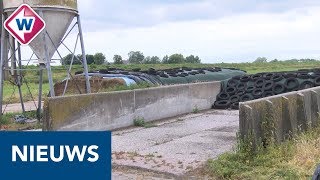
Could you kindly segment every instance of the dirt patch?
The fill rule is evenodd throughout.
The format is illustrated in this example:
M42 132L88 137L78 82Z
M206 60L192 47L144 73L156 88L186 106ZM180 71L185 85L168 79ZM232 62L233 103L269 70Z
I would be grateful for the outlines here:
M195 179L193 180L202 179L210 179L214 180L218 179L218 178L211 176L206 169L205 166L200 167L191 171L190 171L184 175L180 175L180 176L167 173L159 172L141 168L135 167L123 166L113 165L112 169L113 173L112 177L115 179L117 178L120 179L148 179L161 180L165 179L169 180L173 179L180 180Z
M112 174L113 179L152 179L157 180L157 179L161 180L165 179L168 180L178 179L178 177L173 175L157 172L145 169L133 167L121 166L113 165L112 170L113 171Z
M218 180L219 178L212 176L208 170L206 163L205 165L199 167L188 172L183 176L182 175L181 179L205 179Z
M98 76L94 76L90 78L90 82L91 92L93 93L104 92L106 89L111 88L117 86L126 85L126 84L124 80L119 78L109 79L105 79L102 77ZM86 91L86 84L85 77L83 76L77 76L72 79L69 80L67 86L65 94L84 94ZM55 94L56 96L60 96L63 94L67 81L63 81L63 82L56 83L54 86Z

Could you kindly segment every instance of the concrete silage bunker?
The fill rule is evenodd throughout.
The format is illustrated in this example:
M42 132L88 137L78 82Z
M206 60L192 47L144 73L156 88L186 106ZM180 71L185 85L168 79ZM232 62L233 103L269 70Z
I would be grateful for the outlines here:
M273 143L280 143L294 136L311 128L319 126L320 98L320 86L308 89L302 90L281 94L260 99L240 103L239 121L240 130L239 134L245 143L246 142L255 147L262 145L265 147Z
M221 83L218 81L214 82L195 83L176 85L155 87L151 88L134 90L122 91L103 93L95 93L83 95L75 95L69 96L48 98L44 104L43 130L50 130L67 131L74 130L112 130L130 126L134 124L134 119L139 118L143 118L147 122L168 118L192 112L196 108L199 110L206 110L211 109L212 104L215 100L216 96L220 91L221 87Z
M99 93L84 95L75 95L71 96L50 98L45 102L44 129L47 130L111 130L126 127L132 125L135 118L143 118L147 122L176 116L192 112L195 108L199 110L210 110L217 95L221 90L221 80L227 79L237 75L245 75L244 71L234 69L214 68L201 68L195 69L183 68L179 68L167 70L155 70L151 69L148 71L126 71L119 69L110 69L89 72L90 77L98 76L105 78L120 78L118 77L132 78L137 84L143 82L152 83L152 81L159 84L159 87L127 91L103 93ZM81 76L81 73L77 75Z

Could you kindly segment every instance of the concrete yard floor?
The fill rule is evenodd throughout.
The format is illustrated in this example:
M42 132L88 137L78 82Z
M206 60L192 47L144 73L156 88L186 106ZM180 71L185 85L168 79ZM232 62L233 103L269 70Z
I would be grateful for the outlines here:
M113 179L174 179L180 177L184 177L194 170L204 165L208 159L213 159L225 152L232 150L236 142L236 135L239 125L239 112L226 110L211 110L194 114L190 114L152 123L156 126L150 128L138 127L134 127L116 131L113 132L112 143L112 147Z
M13 104L3 104L2 111L2 112L7 113L21 113L22 111L22 107L20 103L15 103ZM32 102L34 101L27 101L29 102L24 102L24 106L26 111L32 111L37 110L37 107L35 106L38 106L38 101ZM41 102L43 108L43 101L42 103Z

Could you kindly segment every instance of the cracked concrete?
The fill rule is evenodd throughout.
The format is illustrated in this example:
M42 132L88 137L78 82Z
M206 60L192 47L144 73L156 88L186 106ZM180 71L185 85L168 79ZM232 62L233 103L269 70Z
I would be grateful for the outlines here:
M162 121L155 122L156 127L148 128L135 127L113 132L112 146L113 158L112 162L114 166L121 167L132 167L149 171L172 175L172 177L177 177L182 176L188 172L203 166L208 159L213 159L225 152L232 150L236 142L236 132L238 131L239 117L238 111L220 110L212 110L195 114L191 114L173 118ZM133 174L129 175L118 170L113 170L113 179L131 179L127 177L130 177L135 180L137 175Z

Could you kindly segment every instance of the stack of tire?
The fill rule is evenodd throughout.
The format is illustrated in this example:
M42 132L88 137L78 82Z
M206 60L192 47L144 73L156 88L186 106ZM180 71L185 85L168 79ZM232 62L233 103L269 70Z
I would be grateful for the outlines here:
M246 72L238 69L232 68L209 67L205 68L193 68L184 67L180 68L174 68L161 70L157 70L153 68L146 70L141 70L140 68L136 68L129 71L117 68L102 69L98 71L90 71L88 76L101 76L105 78L119 78L123 79L126 83L128 85L132 84L147 83L155 85L162 85L185 84L199 82L204 82L221 81L229 79L232 77L246 74ZM76 72L76 75L83 75L83 72Z
M221 92L217 96L216 101L213 106L214 109L239 109L239 102L244 102L252 100L271 96L294 91L320 86L320 68L318 69L303 69L296 71L283 72L269 73L261 73L250 75L236 76L228 80L222 82L222 88Z
M236 69L231 69L215 67L216 68L178 68L163 70L158 70L156 75L161 81L164 85L179 84L183 84L199 82L204 82L221 81L226 80L234 76L240 75L244 75L246 74L244 71Z

